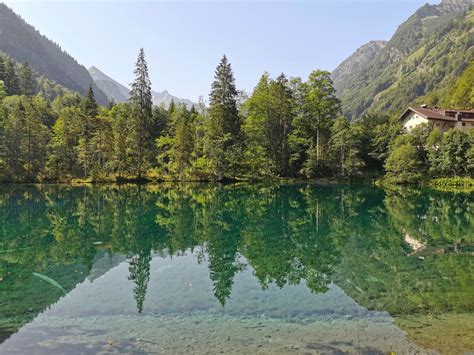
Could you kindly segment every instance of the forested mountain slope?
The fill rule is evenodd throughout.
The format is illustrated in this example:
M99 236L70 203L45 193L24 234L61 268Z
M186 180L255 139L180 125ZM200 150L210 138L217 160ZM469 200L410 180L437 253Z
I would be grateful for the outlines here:
M35 28L28 24L4 4L0 2L0 51L4 52L18 62L28 62L31 67L41 75L58 83L67 88L83 94L87 92L88 87L92 84L94 89L95 95L99 103L104 104L108 102L106 95L96 86L92 78L85 67L81 65L72 57L64 51L58 45L39 33Z
M387 43L386 41L371 41L359 48L349 57L345 60L332 72L331 77L334 82L336 90L341 91L348 86L358 72L367 65L377 56Z
M348 117L354 119L371 109L385 111L398 111L419 98L443 87L450 85L457 80L466 69L470 61L474 56L474 11L471 10L474 0L444 0L438 5L425 5L419 9L405 22L398 29L393 37L375 57L365 65L358 67L355 72L350 73L350 80L345 76L335 78L335 85L338 89L338 95L341 99L344 112Z
M68 92L69 90L55 82L39 74L31 69L27 63L19 63L0 51L0 81L3 81L5 93L9 95L30 95L40 94L47 99L51 100Z

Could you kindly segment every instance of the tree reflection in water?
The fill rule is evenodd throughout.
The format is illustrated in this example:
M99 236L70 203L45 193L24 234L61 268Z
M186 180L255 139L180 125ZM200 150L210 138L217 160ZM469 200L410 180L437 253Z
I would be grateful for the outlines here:
M143 312L150 274L150 263L154 254L178 256L196 250L200 262L207 262L214 295L223 306L231 296L235 275L250 267L263 290L273 283L279 287L304 283L313 292L325 292L331 282L335 282L360 304L370 309L385 310L393 314L406 314L436 312L472 312L473 259L474 202L470 193L453 193L411 189L397 189L387 190L363 187L300 185L168 185L144 186L98 186L76 187L50 186L0 186L0 294L2 329L16 329L62 296L31 276L32 272L38 272L54 279L69 291L90 273L94 261L100 253L128 255L129 274L138 311ZM407 234L425 247L415 253L406 238Z

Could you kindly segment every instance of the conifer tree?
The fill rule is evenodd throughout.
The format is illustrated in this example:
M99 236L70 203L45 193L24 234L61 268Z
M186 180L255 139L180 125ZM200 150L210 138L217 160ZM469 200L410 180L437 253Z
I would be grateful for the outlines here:
M194 147L194 129L192 120L193 116L186 108L184 104L178 109L179 113L176 122L174 145L174 159L180 180L183 180L187 171L191 164L191 157Z
M111 166L118 179L122 179L129 173L130 153L127 140L130 130L129 119L131 112L130 105L128 104L119 104L113 107L110 113L112 120L112 133L113 137L112 142L112 153Z
M141 48L139 54L134 72L135 76L135 80L132 84L130 101L132 105L132 127L130 141L131 139L131 149L133 153L132 165L138 179L142 179L145 175L151 163L151 157L153 154L153 138L151 133L153 128L152 105L151 82L149 78L148 68L143 48Z
M238 146L241 140L240 127L241 126L236 101L238 94L236 89L234 76L230 65L225 54L216 69L211 91L210 96L210 100L209 117L206 132L206 154L211 161L213 166L213 174L219 181L230 174L231 166L235 165Z
M78 153L78 158L82 167L84 179L88 177L91 164L91 148L90 146L92 137L94 136L97 124L98 106L96 102L92 85L90 85L86 96L81 102L81 119L82 133L79 140Z
M36 82L34 74L31 68L28 63L29 62L26 62L20 66L18 77L19 81L19 85L20 93L24 95L31 96L35 95L36 89Z
M16 95L20 94L19 80L17 74L15 70L15 66L12 60L8 59L6 62L5 67L5 84L7 92L7 95Z
M25 117L24 136L22 148L26 167L26 181L36 181L39 175L44 171L44 167L46 163L47 151L47 146L49 139L49 131L42 121L42 107L38 105L34 98L28 97L23 99L25 100Z

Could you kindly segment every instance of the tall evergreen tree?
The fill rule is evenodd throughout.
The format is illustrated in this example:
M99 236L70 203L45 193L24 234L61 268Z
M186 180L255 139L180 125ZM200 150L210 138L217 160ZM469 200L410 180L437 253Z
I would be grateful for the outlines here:
M231 66L225 54L216 69L211 91L210 96L210 103L208 124L206 132L206 153L211 161L213 166L213 174L219 180L232 174L230 166L235 165L235 158L241 138L240 131L240 121L236 99L238 95Z
M33 99L22 96L15 96L8 99L8 114L5 121L4 127L5 153L6 173L12 181L36 181L39 175L44 172L44 166L46 162L47 151L46 150L49 139L49 132L47 127L43 124L42 119L41 107L36 105Z
M9 95L16 95L20 94L20 90L19 79L15 70L15 65L13 61L9 59L6 61L5 68L5 83L8 96Z
M37 87L35 76L27 61L20 66L18 76L20 93L24 95L31 96L35 95L36 89L36 85Z
M91 158L91 140L94 135L97 128L97 123L98 107L92 86L90 84L87 94L81 102L81 119L82 133L79 140L78 153L78 158L83 170L83 178L88 178L90 169L92 163Z
M194 129L192 119L193 117L184 104L178 109L180 113L177 118L175 131L174 154L174 158L179 177L183 180L187 171L191 164L191 157L194 147Z
M129 168L130 158L130 149L128 148L127 139L129 135L130 126L128 121L131 113L130 105L128 104L119 104L113 107L111 111L112 123L112 132L113 136L111 165L114 172L119 179L121 179L130 172Z
M132 105L133 112L132 117L131 148L134 155L132 163L136 175L138 179L142 179L145 175L151 163L151 157L153 154L153 138L151 133L153 128L151 82L149 78L148 68L143 47L139 53L134 72L136 77L132 85L130 101Z

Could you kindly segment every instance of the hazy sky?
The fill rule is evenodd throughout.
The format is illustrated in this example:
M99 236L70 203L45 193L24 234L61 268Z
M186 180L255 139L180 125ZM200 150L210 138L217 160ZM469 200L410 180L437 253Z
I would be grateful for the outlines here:
M139 48L144 46L154 90L166 89L176 96L197 100L201 94L207 97L215 67L225 52L232 64L238 88L251 92L264 70L275 76L282 72L290 76L306 76L316 68L331 70L363 44L371 40L389 39L399 24L428 0L363 0L212 1L66 1L17 0L4 2L42 33L57 43L86 67L94 65L118 81L126 85L133 80L133 67ZM440 0L429 0L431 4Z

